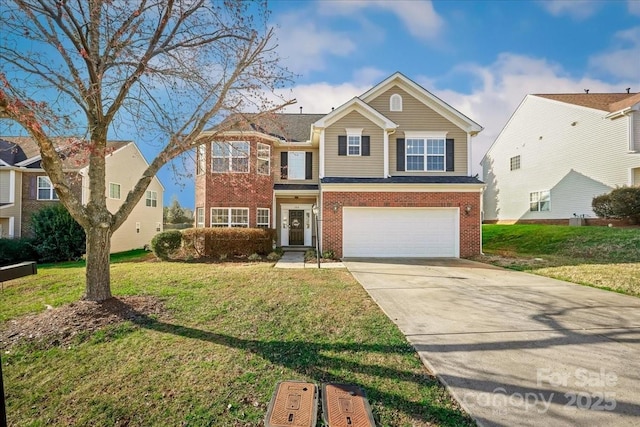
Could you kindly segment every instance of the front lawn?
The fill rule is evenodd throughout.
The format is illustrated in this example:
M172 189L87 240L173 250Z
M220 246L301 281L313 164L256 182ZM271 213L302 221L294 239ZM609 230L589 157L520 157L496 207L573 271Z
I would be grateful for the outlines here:
M612 290L632 295L640 296L640 228L615 228L590 226L580 227L542 225L483 225L483 249L485 256L475 258L478 260L546 276Z
M472 426L472 420L460 410L442 386L426 370L401 333L346 271L317 269L275 270L268 264L189 264L126 259L112 265L112 290L117 297L155 300L163 311L108 325L98 331L39 338L7 348L11 341L5 333L15 323L38 311L55 319L82 295L84 271L80 263L40 268L37 275L6 283L0 306L3 347L2 359L9 425L228 426L260 426L277 381L290 379L323 382L331 381L360 384L366 391L375 416L381 426ZM88 316L86 326L97 320Z

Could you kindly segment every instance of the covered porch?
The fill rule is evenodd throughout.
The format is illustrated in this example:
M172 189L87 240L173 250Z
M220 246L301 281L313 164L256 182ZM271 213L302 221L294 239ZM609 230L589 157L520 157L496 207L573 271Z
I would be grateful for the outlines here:
M313 206L319 204L319 190L317 184L274 184L274 202L273 223L277 233L277 245L289 249L297 249L314 248L317 234L316 225L316 219L313 213Z

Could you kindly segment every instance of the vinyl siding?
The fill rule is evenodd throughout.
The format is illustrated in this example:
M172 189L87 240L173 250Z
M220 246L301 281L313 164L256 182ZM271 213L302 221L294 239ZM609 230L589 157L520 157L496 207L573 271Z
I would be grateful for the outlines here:
M633 143L634 149L636 152L640 152L640 111L637 111L633 113L632 121L633 129Z
M271 169L274 176L274 183L278 183L282 184L286 183L291 184L318 184L319 168L319 152L317 148L313 148L291 147L291 150L287 147L279 147L274 149L274 153L272 156L272 164ZM289 180L281 178L281 152L296 151L311 152L313 153L312 160L312 180Z
M369 105L400 126L398 130L390 136L389 147L389 169L391 174L396 176L437 175L448 175L467 176L467 133L462 129L400 88L395 86L372 100ZM398 172L396 167L397 163L396 138L404 138L404 131L447 132L447 138L454 139L454 172ZM394 94L399 94L403 101L403 111L390 111L390 97Z
M327 128L325 131L325 176L330 177L382 177L384 174L384 150L383 146L384 140L384 130L375 124L358 112L353 111ZM338 136L347 134L346 128L363 128L362 136L370 136L370 156L338 156Z
M575 215L595 216L591 208L591 201L594 196L605 193L616 187L629 184L629 170L640 166L640 156L628 153L628 119L623 117L614 120L606 119L607 112L569 105L528 95L507 124L483 160L483 180L488 184L484 196L484 218L488 220L549 219L567 219ZM544 212L529 212L529 193L541 190L551 190L551 210ZM510 157L521 155L521 168L510 172Z
M156 224L160 222L162 231L163 189L157 178L153 178L147 189L157 192L157 207L147 207L145 203L146 197L144 195L123 224L113 234L111 240L111 253L141 248L149 244L156 233ZM106 174L107 208L114 214L126 198L129 191L134 187L147 165L134 145L130 144L111 155L107 157L106 168ZM109 182L121 184L121 200L108 199ZM136 222L140 222L140 233L136 232ZM88 194L87 188L84 194Z
M10 197L11 179L10 174L12 173L8 170L0 170L0 203L10 203Z

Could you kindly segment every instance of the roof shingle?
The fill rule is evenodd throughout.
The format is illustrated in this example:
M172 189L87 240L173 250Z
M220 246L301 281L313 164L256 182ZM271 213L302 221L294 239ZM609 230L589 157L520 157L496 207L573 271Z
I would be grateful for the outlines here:
M246 114L237 113L230 116L211 130L228 131L257 131L290 142L304 142L309 140L311 136L310 134L311 126L316 121L325 116L325 114L306 114L284 113L275 113L261 116L256 118L257 114L250 113Z
M618 111L634 104L640 101L640 93L566 93L564 94L535 94L534 96L545 98L562 102L600 110L610 112Z

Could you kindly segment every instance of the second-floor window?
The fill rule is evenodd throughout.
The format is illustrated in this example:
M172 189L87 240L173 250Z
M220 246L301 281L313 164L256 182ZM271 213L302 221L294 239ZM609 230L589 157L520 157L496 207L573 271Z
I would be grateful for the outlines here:
M406 171L445 171L445 139L417 138L406 138Z
M147 190L146 193L145 202L145 206L150 207L157 207L157 191Z
M212 169L214 173L233 172L237 172L244 173L249 172L249 154L250 150L249 143L245 141L235 141L231 142L212 142Z
M270 146L262 143L257 143L257 168L258 174L269 175L270 173L270 159L271 155Z
M114 183L109 183L109 198L114 199L120 199L121 195L121 188L120 184Z
M54 188L50 180L47 176L37 176L37 200L58 200L58 197Z
M518 156L511 157L510 160L510 170L513 171L519 169L520 169L520 155L516 155Z
M348 156L360 156L361 154L361 136L359 135L348 135L347 140L347 152Z
M206 147L205 145L201 145L197 147L196 156L197 157L196 162L196 174L199 175L204 173L206 168Z

